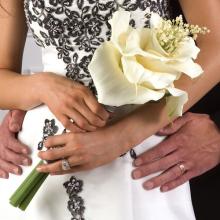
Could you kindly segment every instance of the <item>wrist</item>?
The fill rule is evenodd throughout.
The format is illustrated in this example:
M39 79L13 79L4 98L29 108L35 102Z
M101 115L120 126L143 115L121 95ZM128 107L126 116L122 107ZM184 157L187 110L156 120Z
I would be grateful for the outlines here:
M121 120L117 122L113 125L115 128L116 132L114 136L118 138L121 145L124 149L126 151L130 150L130 149L144 141L147 138L156 133L160 129L166 125L168 124L169 120L168 115L166 109L166 104L165 100L161 100L161 102L155 103L148 103L142 106Z
M45 94L47 94L49 90L48 90L51 83L51 78L50 73L37 73L32 75L34 82L35 82L33 88L33 93L35 97L36 100L41 104L46 102L45 98L46 98Z

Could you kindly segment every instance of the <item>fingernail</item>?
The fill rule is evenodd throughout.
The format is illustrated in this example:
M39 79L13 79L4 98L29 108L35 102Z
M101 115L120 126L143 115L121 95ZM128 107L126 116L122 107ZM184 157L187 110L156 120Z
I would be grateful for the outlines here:
M19 169L18 168L14 168L13 171L14 174L20 174L19 171Z
M144 184L145 189L149 190L153 189L154 185L153 182L149 182L151 181L147 182Z
M133 172L133 177L134 179L138 179L141 178L142 173L140 172L142 171L138 170Z
M170 189L166 186L165 186L161 188L161 192L166 192Z
M43 168L42 167L38 167L35 169L39 172L43 171Z
M8 177L5 173L1 173L3 174L0 174L1 177L5 179L8 179Z
M142 165L142 161L143 163L142 159L136 159L135 162L135 166L139 166Z
M23 161L23 165L29 165L29 163L30 163L28 159L24 159Z

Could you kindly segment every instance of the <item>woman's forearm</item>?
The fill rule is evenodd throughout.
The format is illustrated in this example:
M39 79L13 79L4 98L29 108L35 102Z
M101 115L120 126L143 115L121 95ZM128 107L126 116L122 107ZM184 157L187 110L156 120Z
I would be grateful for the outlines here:
M125 152L139 144L148 137L156 133L159 129L163 127L170 122L166 109L166 105L164 100L157 103L149 103L144 105L113 125L109 127L113 131L109 131L117 136L119 145L123 148Z
M115 124L113 127L118 131L120 131L120 137L121 143L127 150L140 143L145 139L150 136L156 133L160 129L166 125L171 122L166 109L166 105L165 101L162 101L158 103L149 103L143 106L132 113L131 114ZM189 98L188 102L184 107L184 112L185 112L207 93L213 87L220 81L220 59L219 61L220 53L220 48L218 48L220 44L208 43L208 40L200 43L201 53L198 59L198 61L204 69L204 74L200 78L193 80L186 77L182 77L176 84L176 88L177 87L188 92Z
M41 82L40 78L38 74L32 75L21 75L17 73L13 72L9 70L1 69L0 72L0 109L15 109L28 110L32 108L41 104L40 95L39 95Z

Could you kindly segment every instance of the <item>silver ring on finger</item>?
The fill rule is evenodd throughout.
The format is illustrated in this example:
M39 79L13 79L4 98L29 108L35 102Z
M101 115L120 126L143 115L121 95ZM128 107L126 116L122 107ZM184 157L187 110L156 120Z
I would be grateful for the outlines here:
M67 171L71 169L70 163L69 163L68 159L62 159L61 161L62 169L63 171Z
M181 175L183 175L187 170L184 164L182 163L181 163L177 165L181 172Z

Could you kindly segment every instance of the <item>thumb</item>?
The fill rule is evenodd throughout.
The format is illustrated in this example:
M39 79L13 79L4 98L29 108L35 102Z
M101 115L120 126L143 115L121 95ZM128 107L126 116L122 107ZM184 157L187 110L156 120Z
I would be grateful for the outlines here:
M14 110L12 111L11 112L11 117L9 121L9 127L10 131L15 133L19 132L22 128L23 121L26 113L25 111L18 110Z
M181 117L178 118L168 125L160 130L159 131L157 134L163 136L167 136L175 133L181 128L188 122L192 119L191 117L191 113L187 113Z

